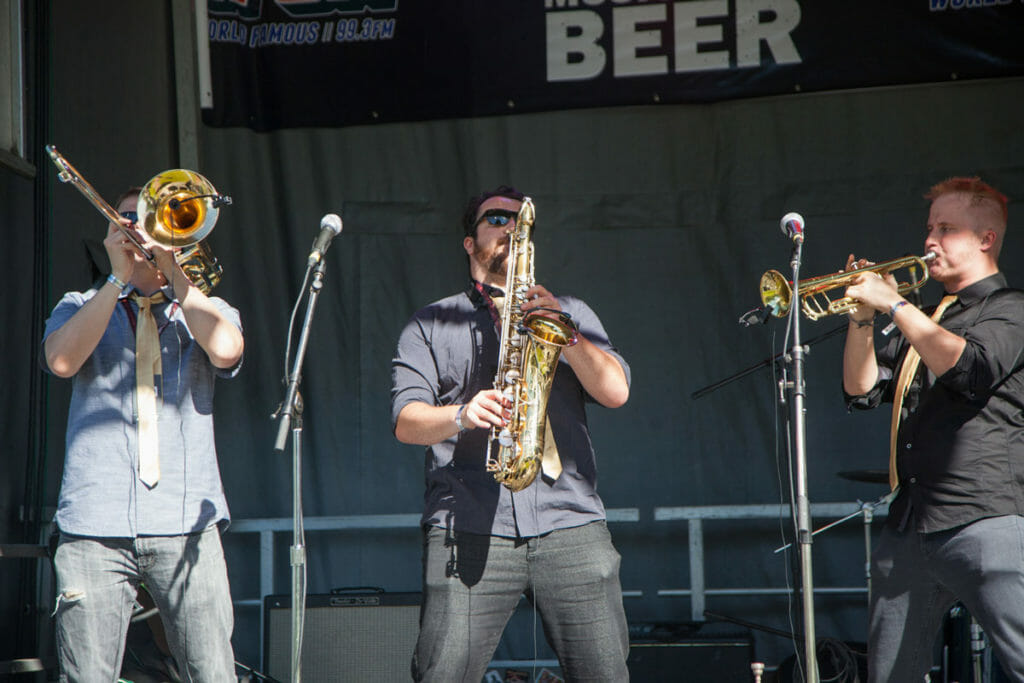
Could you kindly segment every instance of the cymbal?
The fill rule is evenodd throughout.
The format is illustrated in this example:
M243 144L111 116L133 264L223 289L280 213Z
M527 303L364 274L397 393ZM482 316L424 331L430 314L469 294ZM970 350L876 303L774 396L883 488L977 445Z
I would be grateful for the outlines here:
M842 471L837 473L839 477L854 481L870 483L888 483L889 479L888 470L854 470L852 471Z

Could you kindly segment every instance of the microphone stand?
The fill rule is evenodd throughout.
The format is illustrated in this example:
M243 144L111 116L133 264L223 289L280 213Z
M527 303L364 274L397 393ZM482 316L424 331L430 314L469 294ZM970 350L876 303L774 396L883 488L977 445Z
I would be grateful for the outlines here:
M806 351L800 339L799 269L801 264L803 237L801 233L794 236L791 264L793 272L792 284L793 297L789 318L793 341L791 350L786 360L792 365L792 382L780 381L780 401L786 404L785 391L791 391L792 425L791 434L796 464L794 501L796 509L797 540L799 544L804 625L804 641L807 683L818 683L819 677L816 655L816 643L813 601L813 589L811 551L812 537L807 487L804 358Z
M313 277L310 286L305 317L302 326L293 367L289 377L286 398L273 416L280 418L275 448L276 452L283 452L290 427L292 436L293 504L293 544L290 550L290 558L292 570L291 597L292 623L291 627L292 645L291 658L292 672L291 683L301 683L301 655L305 601L305 579L306 559L302 513L301 460L301 442L303 402L298 389L301 379L301 371L308 342L309 333L317 301L323 282L325 260L321 258L313 269Z

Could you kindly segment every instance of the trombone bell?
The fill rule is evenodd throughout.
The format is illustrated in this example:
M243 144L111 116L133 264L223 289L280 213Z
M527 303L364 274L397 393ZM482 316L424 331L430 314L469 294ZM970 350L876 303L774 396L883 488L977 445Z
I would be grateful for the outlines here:
M183 169L172 169L161 173L150 180L141 190L137 209L139 226L153 240L167 247L183 247L198 243L212 231L219 213L216 201L220 196L210 181L198 173Z

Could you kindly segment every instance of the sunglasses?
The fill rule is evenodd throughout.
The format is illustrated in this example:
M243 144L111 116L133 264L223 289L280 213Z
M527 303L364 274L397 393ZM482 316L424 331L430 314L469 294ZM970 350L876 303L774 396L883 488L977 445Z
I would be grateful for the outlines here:
M478 223L485 220L492 226L505 226L513 219L517 217L517 212L499 209L492 209L487 211L478 219Z
M138 220L138 215L136 211L124 211L120 212L120 216L129 219L132 223L136 223Z

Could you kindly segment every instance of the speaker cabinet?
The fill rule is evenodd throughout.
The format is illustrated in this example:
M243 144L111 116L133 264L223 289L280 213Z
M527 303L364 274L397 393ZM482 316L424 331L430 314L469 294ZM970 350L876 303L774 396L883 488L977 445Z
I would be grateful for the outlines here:
M660 625L630 625L631 642L627 664L633 683L649 683L680 680L689 683L715 683L752 680L750 665L753 655L753 639L750 632L720 629L711 624L692 624Z
M310 683L335 682L401 681L410 679L410 666L419 626L420 593L340 593L307 595L301 662L303 680ZM292 621L291 595L266 596L264 603L264 672L275 679L285 682L291 678Z

